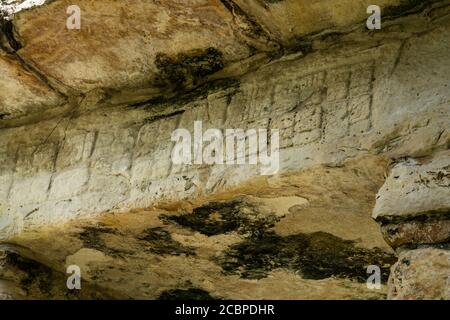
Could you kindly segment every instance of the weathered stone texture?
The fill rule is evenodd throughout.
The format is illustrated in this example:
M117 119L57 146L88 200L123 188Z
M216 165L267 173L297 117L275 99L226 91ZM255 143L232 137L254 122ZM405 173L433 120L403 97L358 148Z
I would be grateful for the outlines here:
M427 248L403 252L399 256L399 260L392 268L389 286L388 298L393 299L407 299L411 300L418 299L450 299L450 254L448 249Z
M78 1L83 13L83 29L71 32L64 28L66 16L54 12L64 12L70 1L60 0L18 14L12 22L13 33L2 33L0 41L0 129L0 239L8 239L35 228L67 221L80 216L106 212L119 212L188 200L192 201L224 192L244 193L256 185L264 188L268 198L289 190L291 195L315 200L320 196L327 205L326 213L311 214L321 206L310 209L305 230L297 225L278 229L308 232L303 241L332 241L338 232L349 236L341 243L346 250L354 247L346 240L357 241L355 234L338 222L333 222L331 237L321 233L329 222L345 215L355 226L366 218L378 189L373 216L380 224L386 241L399 252L400 260L393 269L390 280L390 298L448 298L448 258L450 199L449 171L450 121L450 51L448 1L380 1L387 14L381 31L369 32L364 28L365 10L350 11L343 21L329 12L341 12L345 6L331 1L234 1L222 0L158 1L131 1L125 6L119 1ZM171 160L172 146L171 133L179 127L192 132L196 120L203 121L203 129L278 129L280 133L280 170L274 177L261 177L262 165L174 165ZM171 236L148 225L147 236L164 236L172 245L168 249L190 253L191 243L181 248ZM360 162L353 173L346 172L331 182L324 178L330 168L347 168L349 162ZM263 239L275 239L279 245L288 245L298 235L286 234L286 240L268 232ZM365 249L381 246L378 234L364 237ZM282 179L306 170L316 172L302 177L309 182ZM86 232L81 239L88 243L99 234ZM386 181L380 190L380 167L386 170ZM104 258L102 254L82 251L94 259ZM361 228L370 233L377 227L369 224ZM103 249L107 255L119 254L113 248ZM364 205L363 211L349 215L358 205ZM355 1L363 10L369 1ZM322 18L314 25L317 10ZM315 187L315 179L327 187ZM172 261L165 261L160 265L162 270ZM150 297L146 292L140 292L138 297ZM367 261L361 260L356 274ZM293 13L285 16L278 14L285 11ZM367 178L376 171L376 179Z
M429 100L427 112L418 107L414 96L405 96L402 101L381 95L388 89L390 78L378 77L374 75L385 75L391 68L402 69L405 62L401 59L422 48L416 44L409 48L402 47L400 54L394 44L362 51L344 48L335 50L333 59L324 59L318 54L311 54L301 59L275 62L241 78L238 87L213 92L190 103L163 107L164 114L171 114L173 106L182 111L162 120L144 121L156 113L147 108L126 111L123 107L95 111L79 117L41 122L39 127L31 126L29 131L23 130L22 142L16 143L17 152L10 147L6 156L14 169L2 171L2 179L12 184L8 192L3 186L4 210L15 212L12 216L25 220L24 225L48 220L44 217L61 215L67 216L113 209L144 207L161 200L176 200L217 191L237 184L258 175L258 168L248 165L219 168L201 165L191 167L172 165L170 159L171 148L170 133L177 128L186 128L192 132L194 120L203 120L203 128L264 128L280 130L281 172L306 168L316 165L338 163L369 151L378 152L384 133L395 129L398 124L384 123L377 119L389 119L393 114L402 127L415 126L409 123L412 114L422 118L432 110L445 112L438 117L430 114L426 127L447 129L440 124L448 120L447 106L448 92L440 92L436 99ZM437 148L446 142L441 137L430 146L426 131L414 145L426 148ZM390 152L399 152L417 130L402 134ZM42 211L42 207L48 208L62 201L72 203L63 207L71 212L52 213ZM14 143L16 129L3 130L4 142ZM439 31L432 31L428 37L434 41L446 42ZM424 55L422 63L436 70L434 60ZM400 92L412 90L410 82L398 83ZM435 196L445 202L448 197ZM386 104L392 107L385 111Z
M439 218L440 215L444 216L450 214L450 153L447 151L436 154L431 160L421 160L426 162L422 164L413 159L408 159L395 165L391 172L389 177L377 196L377 203L374 209L374 218L387 221L407 219L413 217L419 217L425 215Z

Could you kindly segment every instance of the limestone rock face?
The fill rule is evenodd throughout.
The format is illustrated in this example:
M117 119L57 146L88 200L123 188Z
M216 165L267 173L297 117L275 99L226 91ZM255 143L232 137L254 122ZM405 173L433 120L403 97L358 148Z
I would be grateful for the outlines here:
M392 251L384 242L376 224L367 213L373 205L373 197L346 198L353 188L352 180L358 180L362 191L368 194L373 193L382 180L383 161L374 161L371 175L356 163L349 164L344 168L330 168L289 176L270 184L260 183L241 185L244 189L215 194L191 201L163 204L156 208L116 214L110 213L73 221L64 225L30 231L10 240L16 245L6 253L16 252L16 260L6 257L4 269L0 268L0 278L16 286L16 290L8 290L13 297L72 299L76 297L64 293L56 276L46 276L52 269L55 274L65 271L69 265L78 265L82 271L82 281L97 286L100 297L144 299L193 299L382 299L386 297L389 267L397 260ZM381 267L381 286L377 291L366 287L367 265L376 264ZM24 260L52 266L45 272L34 274L14 261ZM20 279L29 279L31 291L21 284ZM332 195L329 199L322 199L320 192ZM305 190L301 193L308 199L297 196L298 189ZM323 221L342 221L324 226ZM40 251L50 261L41 260ZM60 290L49 291L45 289L53 286ZM321 181L317 182L315 178L320 172ZM334 190L337 182L342 189Z
M382 30L368 31L366 25L368 1L270 1L262 0L76 1L81 10L81 30L66 29L68 0L57 0L19 12L0 26L0 240L14 244L2 249L0 280L4 298L72 298L59 283L67 265L76 264L83 268L90 289L83 298L142 298L149 299L186 296L238 299L385 298L406 299L448 299L448 245L450 238L449 148L450 144L450 38L449 1L379 0L383 13ZM195 137L195 121L201 121L202 133L211 128L225 134L227 129L279 130L279 161L274 174L268 175L265 164L180 164L173 161L173 133L179 128ZM366 287L367 266L379 266L383 283L377 292ZM36 268L47 281L29 275ZM245 149L250 159L252 146L250 142Z
M199 66L198 74L185 74L193 81L200 77L219 70L232 61L246 59L250 54L250 48L240 36L238 30L233 33L233 15L218 1L166 1L159 3L148 1L133 1L124 5L120 1L82 1L78 2L82 15L82 30L73 32L65 28L67 16L56 12L64 12L72 3L68 1L58 1L27 11L21 12L14 21L14 27L19 38L26 44L18 53L26 59L34 61L37 67L48 75L74 90L86 92L99 87L111 89L136 88L140 89L173 85L174 78L184 74L166 74L160 69L179 58L180 72L197 70L182 70L184 59L203 59L203 67ZM175 79L183 84L183 79Z
M0 82L0 120L5 121L11 119L34 116L45 110L59 107L63 104L65 100L63 96L54 91L31 72L23 68L21 64L5 54L0 52L0 71L2 75Z
M260 1L256 0L245 1L241 0L232 1L226 0L222 3L228 3L230 7L234 2L267 30L285 46L294 45L298 44L298 39L304 36L330 30L340 30L344 31L354 24L363 21L367 18L366 10L373 2L365 0L345 0L340 2L319 0L312 3L307 0L279 0L281 1L264 0ZM404 11L414 8L417 4L412 1L390 0L377 1L377 5L381 7L385 13L386 17L398 15L399 7Z
M450 153L446 151L437 154L430 160L422 164L413 159L409 159L395 165L384 185L377 196L377 204L374 210L374 218L383 220L409 218L424 215L444 215L450 211Z
M437 243L444 243L449 241L450 237L450 160L449 151L436 154L434 158L421 164L411 158L396 165L391 171L390 175L378 194L374 214L375 219L382 222L385 237L392 246L397 247L404 245L411 245Z
M449 299L450 287L450 257L448 249L448 244L450 240L450 160L449 151L437 153L432 159L421 159L422 163L410 158L395 165L385 183L378 193L373 215L381 224L384 237L391 246L400 249L399 260L392 268L389 285L389 297L393 299Z
M399 261L392 267L388 297L391 299L450 299L450 255L448 249L430 248L425 248L409 251L405 251L399 255Z

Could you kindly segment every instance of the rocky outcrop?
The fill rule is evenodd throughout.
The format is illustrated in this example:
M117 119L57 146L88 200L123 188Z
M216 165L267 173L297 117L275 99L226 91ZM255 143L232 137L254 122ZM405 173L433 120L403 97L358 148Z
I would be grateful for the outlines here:
M384 237L391 246L400 252L399 261L392 269L390 297L400 299L448 299L450 290L450 259L448 249L450 238L450 223L449 219L450 207L450 162L449 151L436 154L433 158L419 161L412 159L407 159L395 165L384 185L379 191L373 217L381 223Z
M299 174L286 176L268 184L260 183L240 184L238 189L174 203L167 203L151 209L120 213L111 213L75 220L67 224L28 231L9 241L30 251L18 253L49 265L59 273L64 273L68 265L78 265L82 271L82 293L85 280L88 287L95 285L99 292L117 298L150 299L212 298L219 299L382 299L386 297L389 268L397 259L384 241L378 227L368 213L374 205L373 195L382 183L385 162L375 159L367 159L366 163L372 163L370 172L356 161L340 168L312 169ZM43 275L28 275L25 270L19 274L23 279L33 278L33 291L27 293L27 285L18 280L11 271L15 266L8 262L6 270L0 268L0 278L17 285L27 298L43 297L52 299L57 294L40 289L39 282L49 283ZM376 264L381 267L381 286L379 290L372 290L366 287L367 265ZM347 197L355 191L355 182L363 196ZM64 299L76 298L70 295L64 296L62 290L57 297ZM49 261L41 260L40 251Z
M393 266L389 282L389 298L448 298L448 278L449 204L449 77L450 55L448 1L379 1L384 13L382 30L368 31L365 27L367 1L350 1L362 10L344 10L345 5L323 1L313 5L306 1L137 1L124 5L119 1L78 1L82 12L82 30L65 30L65 9L70 2L61 0L18 13L11 22L3 22L0 42L0 135L0 238L37 252L46 251L58 261L45 264L62 273L66 262L84 265L89 280L109 290L114 286L134 298L155 298L173 295L172 290L224 298L323 298L328 286L337 292L327 298L381 298L385 292L368 291L363 280L368 265L379 265L386 280L393 253L382 239L377 225L370 217L372 211L388 244L397 251L400 260ZM171 160L173 130L186 129L194 135L194 121L202 121L202 129L279 129L280 169L275 176L261 176L263 165L177 165ZM76 221L62 228L57 226L83 216L91 217L86 225ZM303 286L310 288L311 296L291 294ZM47 295L37 285L30 296L41 297ZM287 287L273 296L273 285L278 282ZM13 284L21 281L6 272L1 275ZM123 256L130 262L132 273L124 271ZM155 264L154 274L149 275L143 264ZM188 268L167 270L168 266L188 264ZM17 268L9 257L6 270ZM138 286L144 282L157 291ZM42 231L55 224L57 230ZM91 215L108 212L104 218ZM252 293L257 286L259 295Z
M449 280L450 258L448 245L441 248L438 246L423 248L402 252L399 256L399 261L392 267L389 285L389 289L388 298L393 299L439 299L446 300L450 299L450 284Z
M431 159L422 164L412 159L396 164L387 180L377 196L377 201L374 211L374 218L382 223L385 236L391 246L396 248L405 245L415 245L435 243L444 243L449 241L450 231L448 223L450 206L450 153L446 151L437 154Z

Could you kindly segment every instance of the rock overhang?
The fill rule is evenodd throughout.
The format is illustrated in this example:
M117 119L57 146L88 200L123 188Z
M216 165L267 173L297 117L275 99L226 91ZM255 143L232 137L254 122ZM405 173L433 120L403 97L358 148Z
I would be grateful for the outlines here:
M180 95L206 83L219 79L237 77L287 52L297 51L307 53L309 48L304 39L314 34L347 32L360 22L362 27L367 16L366 9L370 1L363 0L340 3L325 0L313 3L306 1L259 1L203 0L152 2L142 0L124 3L110 0L98 2L80 0L75 3L65 0L56 0L18 12L3 30L0 61L4 65L14 63L14 70L6 70L0 102L1 126L15 126L65 114L81 104L101 101L115 105L139 103L163 96ZM424 4L416 1L384 0L378 4L392 16ZM75 4L81 8L81 30L70 30L66 29L67 7ZM35 99L38 103L27 102L28 98ZM20 73L27 73L26 78L21 78Z

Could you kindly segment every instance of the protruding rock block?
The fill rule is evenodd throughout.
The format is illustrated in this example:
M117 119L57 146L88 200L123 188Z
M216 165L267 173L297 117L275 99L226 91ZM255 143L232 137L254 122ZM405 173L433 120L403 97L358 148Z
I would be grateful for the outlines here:
M381 227L385 240L394 248L398 248L399 260L392 268L389 283L389 299L450 299L450 293L450 151L445 151L437 154L431 159L423 159L419 162L413 159L408 159L395 165L385 183L378 194L373 216L381 223Z
M420 163L412 159L396 164L377 196L377 200L373 215L375 219L381 223L386 240L394 247L405 245L429 244L446 242L450 241L450 152L446 151L436 155L433 159Z

